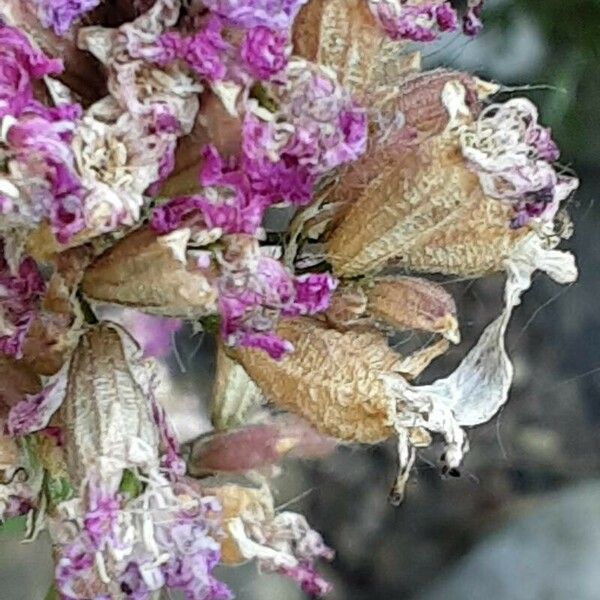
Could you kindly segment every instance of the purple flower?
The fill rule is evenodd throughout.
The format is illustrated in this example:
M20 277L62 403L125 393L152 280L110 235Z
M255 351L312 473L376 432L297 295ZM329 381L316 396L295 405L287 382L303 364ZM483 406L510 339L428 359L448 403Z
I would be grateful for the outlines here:
M56 379L37 394L29 395L12 407L9 413L5 428L8 434L14 436L21 436L41 430L47 426L52 416L59 407L64 397L66 386L66 374L59 374Z
M203 29L186 40L185 49L182 58L198 75L210 81L216 81L224 78L227 70L225 63L225 52L229 49L229 45L225 42L221 34L222 26L220 19L214 17L209 19Z
M3 25L0 21L0 118L8 114L19 116L33 101L32 81L41 78L46 75L54 75L60 73L63 67L62 62L58 59L50 59L41 52L33 48L26 37L16 29Z
M58 590L61 594L69 600L90 597L92 592L87 588L96 580L94 555L92 549L86 546L84 542L78 538L74 542L62 547L60 557L57 562L55 572L55 577ZM90 593L86 596L86 592Z
M45 285L34 261L30 258L25 258L19 265L17 273L11 273L3 253L3 245L0 239L0 353L6 354L15 358L21 358L23 345L40 299L45 290Z
M223 262L223 273L218 281L219 297L219 311L221 318L221 336L228 345L263 349L276 360L293 349L289 342L278 337L274 333L279 316L290 317L315 314L326 309L336 282L330 275L306 275L295 277L289 273L281 263L271 257L261 256L256 241L241 237L230 240L231 263L226 252Z
M534 123L528 130L526 136L525 141L534 148L538 157L547 162L556 162L560 156L560 152L557 145L551 137L551 130Z
M101 0L33 0L32 3L36 8L38 18L44 27L52 28L57 35L64 35L68 30L74 21L87 12L99 5Z
M329 592L332 586L322 577L318 573L312 565L307 560L294 567L284 568L280 569L281 574L287 576L298 584L304 592L312 598L320 598Z
M446 2L429 1L418 5L409 5L403 4L397 0L368 0L371 11L391 39L396 40L409 40L417 42L429 42L437 39L439 31L452 31L457 28L458 22L455 10Z
M483 26L481 19L481 15L483 7L483 0L469 0L469 6L467 12L463 17L463 31L466 36L475 36L479 34Z
M269 85L269 92L279 106L275 122L262 123L249 115L244 125L244 151L246 156L255 160L282 161L288 168L296 165L309 171L312 175L319 176L349 161L354 160L365 151L367 138L367 118L364 110L356 106L348 92L343 89L331 73L318 65L299 59L293 59L285 72L285 79L282 83Z
M31 221L26 225L35 226L43 217L47 218L58 241L64 243L85 227L82 203L83 189L75 170L73 152L70 145L74 125L71 121L48 120L45 115L23 114L20 120L14 123L8 131L6 139L9 156L18 166L18 170L22 175L22 181L18 182L33 203L28 212L23 214ZM14 205L13 210L17 211L22 210L21 205Z
M153 230L160 234L166 234L176 230L184 224L190 216L197 215L201 205L197 197L181 197L170 200L169 202L154 209L151 216L150 223Z
M204 5L212 11L236 25L246 28L261 26L277 29L290 29L300 8L309 0L204 0Z
M92 545L95 550L102 550L108 545L115 547L118 545L117 522L120 505L119 499L115 495L108 492L102 488L102 485L95 482L91 481L88 485L88 510L83 520L84 530L87 534Z
M288 34L284 31L272 30L263 26L257 26L247 31L240 49L240 54L249 73L259 80L267 80L284 69L287 63L291 50Z

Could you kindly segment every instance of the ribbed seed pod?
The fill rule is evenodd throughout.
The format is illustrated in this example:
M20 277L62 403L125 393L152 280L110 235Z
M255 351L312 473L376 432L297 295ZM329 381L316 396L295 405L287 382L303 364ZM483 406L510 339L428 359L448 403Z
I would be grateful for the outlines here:
M248 375L242 366L226 354L222 343L219 342L217 352L217 363L215 379L213 390L212 415L213 425L220 430L224 430L242 425L248 413L255 407L265 403L264 395Z
M386 277L374 279L372 286L366 287L365 292L367 299L367 310L374 318L379 319L399 329L414 329L441 334L454 343L459 343L460 335L458 328L456 305L451 295L439 284L418 278L408 277Z
M499 86L483 81L467 73L445 69L435 70L412 74L404 79L400 85L381 89L373 99L383 119L388 121L400 112L404 117L405 125L417 130L421 137L431 135L441 134L449 123L448 111L443 102L442 93L445 85L450 81L459 81L464 87L466 91L465 104L474 118L481 112L481 101L498 92Z
M409 73L418 71L420 67L420 54L415 52L404 52L407 44L390 40L378 25L364 0L312 0L300 12L294 24L293 38L295 54L331 68L336 72L338 79L352 94L358 101L366 101L378 87L396 83Z
M307 420L321 433L348 442L376 443L389 437L393 432L388 422L388 403L380 375L394 370L402 359L388 347L385 337L376 333L344 333L328 328L320 322L306 318L282 321L276 333L293 344L295 351L275 362L265 352L249 349L237 349L235 354L247 372L262 390L268 400L278 407L299 415Z
M158 315L179 318L195 318L216 313L216 294L206 277L206 273L196 268L190 260L187 265L177 259L168 245L160 243L160 239L149 229L139 229L121 240L92 264L85 273L82 284L82 291L92 300L128 306Z
M123 331L119 332L114 326L103 323L87 331L81 338L73 354L68 372L68 381L65 397L60 410L60 419L64 425L66 456L69 474L74 485L79 486L94 468L98 468L103 460L114 465L116 475L120 476L120 469L131 463L130 454L136 450L135 443L140 439L145 449L158 456L158 436L150 399L137 378L128 359L129 355L135 348L135 344Z
M509 229L511 208L483 195L477 174L469 169L461 153L456 136L451 130L426 141L392 170L385 171L365 188L348 211L341 223L332 233L327 245L328 258L338 276L350 277L377 271L391 261L422 271L471 276L503 269L504 260L517 241L527 234L527 227L515 232Z

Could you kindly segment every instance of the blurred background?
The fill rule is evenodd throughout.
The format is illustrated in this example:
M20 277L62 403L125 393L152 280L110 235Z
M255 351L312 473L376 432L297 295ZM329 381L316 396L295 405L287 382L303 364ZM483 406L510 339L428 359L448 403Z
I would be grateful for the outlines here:
M395 444L370 448L341 448L321 463L290 463L275 484L280 501L303 513L337 552L336 560L321 569L335 586L330 600L593 600L600 598L600 324L600 238L597 234L600 208L596 198L600 189L600 2L596 0L487 0L484 15L485 29L475 41L453 34L424 49L427 66L453 65L506 84L508 94L528 95L540 108L543 124L550 125L562 151L562 161L578 172L583 184L569 210L575 223L575 236L564 245L576 251L582 275L576 284L562 289L540 275L512 318L507 344L517 372L510 402L493 421L470 432L471 447L460 478L443 478L436 464L440 452L421 455L404 504L394 509L385 500L395 473ZM18 524L10 524L0 536L1 600L44 600L52 569L44 539L26 546L17 542ZM427 372L427 381L447 373L498 312L502 277L482 281L447 283L457 299L464 343ZM257 577L254 564L241 569L221 571L240 600L301 600L304 595L278 576ZM207 398L210 359L202 373L189 368L180 385ZM181 340L182 356L196 344Z

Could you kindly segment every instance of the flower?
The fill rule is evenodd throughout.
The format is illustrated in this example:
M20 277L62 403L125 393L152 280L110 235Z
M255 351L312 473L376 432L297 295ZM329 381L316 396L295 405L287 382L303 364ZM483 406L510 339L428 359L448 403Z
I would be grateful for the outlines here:
M251 116L246 127L255 129L254 134L245 136L244 154L259 162L268 158L274 163L278 160L306 167L313 175L320 175L343 164L357 159L366 149L367 133L367 119L365 111L357 106L349 95L340 85L331 71L302 59L294 59L289 63L282 82L268 85L267 90L278 106L273 120L261 122Z
M35 262L30 258L25 258L20 262L16 273L11 273L9 266L3 254L3 245L0 240L0 353L16 358L21 358L23 350L23 345L36 311L39 306L39 301L45 290L45 284L38 270Z
M205 0L204 4L210 10L234 24L242 27L249 28L260 26L289 30L300 8L309 0Z
M367 0L370 10L390 38L394 40L409 40L417 42L429 42L435 40L438 36L438 32L455 31L458 23L455 11L448 2L428 1L415 5L408 5L398 0Z
M490 196L508 202L514 207L515 215L510 226L520 228L534 219L552 219L559 205L578 186L575 178L557 174L551 163L559 158L558 148L551 138L550 131L538 124L538 110L528 99L516 98L503 103L491 105L484 110L474 124L464 127L461 132L461 145L463 154L478 174L483 191Z
M481 19L481 12L482 14L484 0L469 0L467 13L463 17L463 31L465 35L474 36L480 32L483 26Z
M240 54L248 70L256 79L267 80L284 69L287 63L291 50L287 32L279 30L272 30L263 26L257 26L247 31L240 50Z
M62 72L62 63L59 59L49 58L39 51L33 48L24 34L14 28L0 23L0 118L8 115L19 116L21 112L34 103L32 85L34 80L40 79L47 75L54 75Z
M74 21L100 4L100 0L33 0L33 4L37 12L37 16L44 27L52 28L57 35L64 35L71 26Z
M238 235L228 238L227 247L220 260L222 273L217 284L219 292L219 311L221 318L221 336L227 345L263 349L275 360L292 350L292 345L274 334L278 318L315 314L327 308L331 293L336 287L336 281L328 274L308 275L293 277L277 260L261 254L256 240L247 236Z

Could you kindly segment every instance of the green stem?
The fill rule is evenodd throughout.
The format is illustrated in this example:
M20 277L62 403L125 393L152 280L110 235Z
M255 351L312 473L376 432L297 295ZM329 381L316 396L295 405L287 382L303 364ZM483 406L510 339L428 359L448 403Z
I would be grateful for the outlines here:
M59 600L59 596L58 591L55 584L53 583L52 583L45 597L45 600Z

